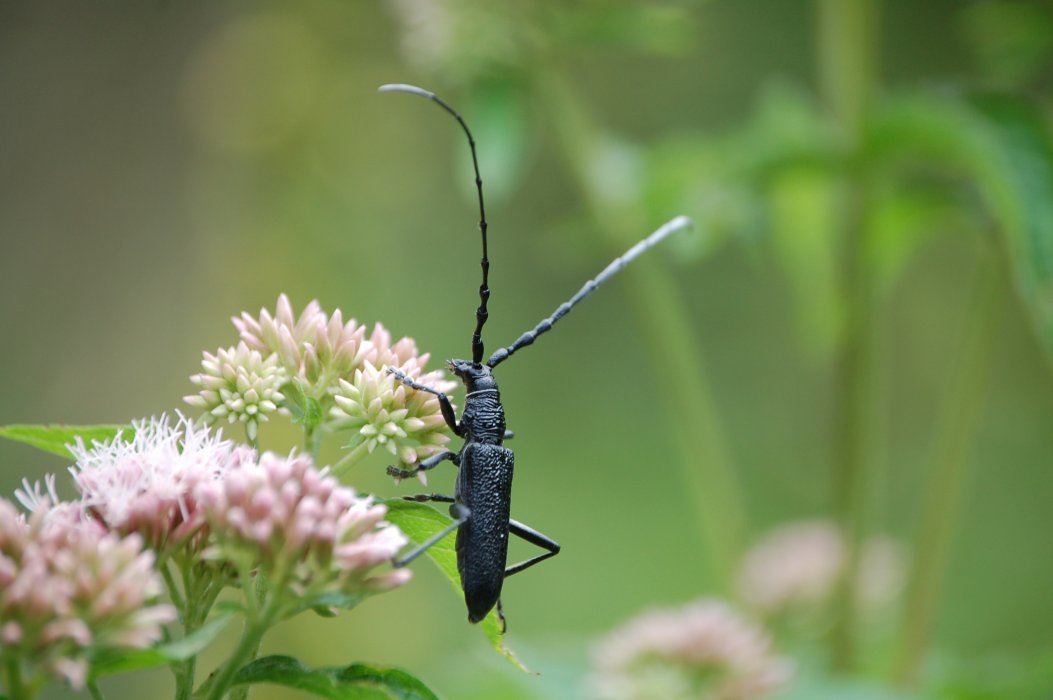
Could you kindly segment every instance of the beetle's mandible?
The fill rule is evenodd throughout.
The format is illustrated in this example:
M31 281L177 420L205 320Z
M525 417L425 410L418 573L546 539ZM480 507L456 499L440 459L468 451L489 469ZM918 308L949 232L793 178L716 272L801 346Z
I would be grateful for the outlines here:
M503 405L492 369L548 330L582 300L639 255L674 232L690 226L690 220L683 216L673 219L614 260L553 313L508 346L497 350L483 363L484 347L481 333L488 317L487 304L490 295L486 213L474 137L460 114L433 93L413 85L393 84L380 86L380 92L400 92L418 95L436 103L456 119L467 137L472 156L480 214L479 226L482 242L480 299L472 341L472 360L449 360L448 367L463 382L466 391L464 406L459 422L449 398L443 393L419 383L392 367L387 370L404 385L436 396L447 425L464 443L459 452L445 451L424 460L407 470L389 467L387 473L399 478L407 478L451 460L459 469L453 496L432 493L404 497L408 500L450 503L451 524L392 562L397 568L408 564L455 529L457 562L470 623L481 621L496 604L503 628L505 623L500 598L504 579L559 553L561 547L549 537L509 517L515 454L502 443L512 435L506 431ZM541 554L507 567L508 538L511 533L545 550Z

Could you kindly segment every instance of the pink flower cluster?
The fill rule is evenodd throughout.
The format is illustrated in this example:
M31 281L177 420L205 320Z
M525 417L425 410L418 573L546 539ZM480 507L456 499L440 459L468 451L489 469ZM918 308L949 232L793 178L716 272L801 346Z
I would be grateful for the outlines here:
M337 585L344 593L391 588L403 583L411 577L408 570L398 570L370 577L370 570L389 561L409 541L398 529L382 520L388 509L382 505L375 505L370 497L360 497L324 471L316 470L307 456L282 457L266 452L260 458L226 474L225 478L203 485L197 493L216 538L218 551L236 558L239 552L249 552L252 560L271 575L291 575L294 585L302 591L309 587Z
M143 550L141 537L111 533L73 504L52 505L44 498L29 519L19 514L11 503L0 499L0 656L33 670L63 677L74 687L82 687L86 679L88 650L114 646L145 648L160 638L162 625L176 618L172 607L152 602L162 591L162 580L153 568L154 554Z
M127 441L120 435L110 442L86 446L81 439L69 447L77 462L70 470L81 496L81 505L109 528L120 533L139 533L152 548L161 551L181 546L198 533L205 522L196 497L197 487L222 479L227 472L256 458L252 449L232 443L181 416L173 426L165 415L158 419L133 421L133 435Z
M297 563L299 580L319 582L345 590L373 590L399 585L408 579L409 571L397 571L368 579L370 569L389 561L408 540L397 528L383 521L386 508L356 494L303 455L279 456L268 452L259 457L253 449L236 445L183 417L174 425L166 417L134 422L135 436L127 442L120 438L88 448L81 443L73 448L78 462L70 469L81 492L81 506L108 528L122 534L137 533L162 554L187 544L194 551L206 550L221 557L235 553L251 568L263 567L270 571ZM24 503L47 502L46 496L23 494Z
M386 508L344 486L305 456L283 457L238 446L182 417L174 424L165 417L134 422L134 437L86 446L80 441L70 448L78 460L70 470L81 495L79 502L59 504L50 475L43 487L26 485L15 495L32 513L27 519L8 501L0 500L0 661L23 664L62 676L77 687L86 681L88 651L106 646L147 647L159 638L162 625L175 618L173 608L151 602L163 592L163 581L154 566L158 558L196 569L203 555L242 572L264 571L288 601L333 592L356 595L388 589L409 580L409 570L373 573L409 541L399 529L383 520Z
M679 608L646 611L613 632L594 649L593 689L598 696L610 700L643 700L654 698L673 700L759 700L770 695L788 680L792 669L787 662L773 653L770 638L761 628L749 622L726 603L713 599L701 599Z

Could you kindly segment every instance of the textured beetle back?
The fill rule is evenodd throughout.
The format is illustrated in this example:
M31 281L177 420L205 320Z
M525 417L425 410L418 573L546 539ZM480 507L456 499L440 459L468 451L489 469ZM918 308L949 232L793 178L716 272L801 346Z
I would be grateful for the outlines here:
M498 445L467 443L461 455L461 468L458 476L456 498L470 510L470 518L458 529L456 541L458 567L469 613L469 620L474 623L482 619L497 602L501 592L507 556L509 516L514 460L513 451Z

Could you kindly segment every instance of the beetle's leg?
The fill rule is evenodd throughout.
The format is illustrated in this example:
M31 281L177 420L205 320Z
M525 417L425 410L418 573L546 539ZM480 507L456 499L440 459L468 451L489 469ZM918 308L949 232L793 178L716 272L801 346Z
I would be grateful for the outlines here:
M456 501L454 497L441 494L419 494L417 495L411 495L403 496L402 499L405 500L419 502L438 502L455 503Z
M514 438L514 432L510 430L506 430L503 439L505 440L509 440Z
M461 424L457 421L455 412L446 394L425 385L416 382L400 370L392 367L388 367L387 372L395 377L397 381L416 390L432 394L437 397L440 405L440 409L445 421L453 432L460 437L464 437L464 430Z
M545 535L515 520L509 520L509 532L529 542L548 551L529 559L506 568L504 576L506 578L522 571L546 559L554 556L560 552L560 545Z
M450 509L451 515L456 519L452 523L403 556L392 559L392 565L396 568L404 567L427 550L467 521L470 514L469 508L455 502ZM443 500L448 497L434 498L439 494L433 494L429 500Z
M503 611L503 607L500 597L497 602L496 610L501 626L501 634L505 634L507 628L506 619Z
M387 470L387 474L396 478L409 478L417 475L417 473L432 469L442 462L448 460L452 461L459 466L459 461L457 457L457 453L450 451L445 451L424 460L414 465L415 468L408 470L403 470L393 466L388 466Z

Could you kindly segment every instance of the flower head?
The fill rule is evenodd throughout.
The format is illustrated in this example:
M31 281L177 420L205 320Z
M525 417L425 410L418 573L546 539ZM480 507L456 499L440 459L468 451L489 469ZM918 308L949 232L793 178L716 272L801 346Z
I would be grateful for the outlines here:
M133 422L134 436L128 441L121 434L109 443L95 443L89 448L80 439L69 448L77 461L70 471L79 490L84 507L110 529L126 534L137 532L155 549L178 545L188 540L205 523L195 496L196 486L217 480L231 467L253 458L253 451L221 439L221 435L182 417L172 426L166 416Z
M383 521L387 507L374 504L371 499L358 497L352 489L343 486L324 470L316 469L308 456L294 455L284 458L269 452L262 455L258 462L246 462L227 472L222 480L201 484L198 493L217 541L219 553L237 559L247 554L251 559L250 566L260 566L272 576L290 575L294 586L301 590L311 587L336 587L345 592L371 591L399 585L410 578L408 570L399 570L385 575L369 577L370 569L389 561L408 540L397 528Z
M294 314L291 303L285 294L280 294L273 317L266 309L261 309L258 320L245 312L231 320L239 332L241 339L251 348L266 356L272 353L278 354L282 364L290 374L296 374L302 366L302 344L313 337L319 325L325 325L324 315L318 302L314 300L310 302L298 318Z
M835 522L815 520L785 524L769 533L747 552L740 569L739 592L742 599L753 608L768 614L812 608L830 599L847 565L847 546ZM876 538L865 543L861 554L858 596L862 602L873 605L889 601L899 590L903 581L902 555L897 545L887 538Z
M379 446L385 449L405 463L410 464L441 451L449 439L445 432L446 427L436 398L430 394L411 389L396 381L393 375L370 364L366 364L354 373L353 381L341 380L335 399L336 405L331 411L334 429L352 431L349 449L364 446L370 453ZM429 381L441 392L453 383L441 380L438 373L430 373L422 381ZM403 365L419 376L421 370L412 361Z
M41 500L28 520L17 513L12 503L0 499L0 649L6 655L20 659L43 672L63 677L74 687L82 686L86 678L90 649L108 647L145 648L161 637L161 625L175 619L173 608L151 602L160 594L163 585L153 567L153 553L142 550L142 539L137 535L122 536L107 531L75 504L51 504Z
M264 308L256 318L246 313L232 320L242 337L237 347L204 354L203 372L190 378L202 391L184 400L206 410L205 419L209 423L226 416L229 421L244 421L253 440L259 423L276 410L293 414L313 435L319 421L329 420L328 428L353 431L349 448L363 447L362 454L382 445L407 464L437 453L449 439L436 396L398 385L384 371L391 366L439 391L451 391L456 384L445 379L442 371L425 371L430 354L420 353L414 340L404 337L393 343L391 333L378 322L367 338L365 326L352 319L345 322L340 309L328 316L314 300L297 317L287 296L282 294L272 315Z
M215 356L207 352L203 353L202 365L204 372L191 376L191 382L201 387L200 393L183 398L188 404L205 409L204 421L210 423L226 418L229 423L239 422L244 423L250 439L255 440L259 423L267 421L269 415L280 410L279 406L284 397L280 390L288 379L288 371L278 364L278 354L270 354L265 357L242 341L236 348L220 349Z
M787 661L773 654L770 638L762 629L749 622L727 604L715 599L701 599L677 609L658 609L644 612L607 636L594 650L594 669L593 686L598 697L614 700L643 700L654 698L673 700L758 700L769 695L788 680L791 668Z

